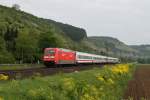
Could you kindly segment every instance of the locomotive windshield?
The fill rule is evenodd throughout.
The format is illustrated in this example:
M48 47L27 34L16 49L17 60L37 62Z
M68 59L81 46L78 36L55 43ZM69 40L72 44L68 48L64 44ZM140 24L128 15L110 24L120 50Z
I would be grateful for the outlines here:
M55 53L55 51L53 50L46 50L45 53L46 54L54 55Z

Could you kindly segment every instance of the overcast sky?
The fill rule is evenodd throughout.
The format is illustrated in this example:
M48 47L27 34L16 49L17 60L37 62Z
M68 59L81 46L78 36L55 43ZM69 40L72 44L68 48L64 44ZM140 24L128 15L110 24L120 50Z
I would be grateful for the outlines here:
M65 23L66 23L79 27L86 29L88 36L110 36L115 37L124 42L127 44L150 44L150 10L149 12L150 6L150 0L0 0L0 4L10 6L16 3L20 5L22 10L33 14L40 17L51 19Z

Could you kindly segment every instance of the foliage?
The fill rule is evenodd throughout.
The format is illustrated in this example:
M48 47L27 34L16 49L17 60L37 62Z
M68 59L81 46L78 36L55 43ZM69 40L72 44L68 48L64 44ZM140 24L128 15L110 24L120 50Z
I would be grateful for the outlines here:
M4 7L5 6L0 6L0 55L0 63L34 63L39 61L40 60L43 53L43 49L46 47L56 47L73 48L77 48L79 49L83 47L78 46L72 39L74 38L80 40L86 36L86 32L82 29L68 25L63 24L55 22L50 20L39 18L37 17L19 10L18 5L14 4L12 8Z
M19 80L13 80L9 82L5 83L1 83L0 88L0 96L5 99L8 100L14 100L18 99L25 100L29 99L32 100L111 100L118 100L122 99L123 93L126 87L129 80L131 79L135 66L128 64L118 64L120 65L112 66L105 66L104 68L100 69L96 68L92 70L80 72L77 72L69 74L62 74L54 76L42 78L40 77L35 77L31 79Z
M18 34L18 38L16 40L16 49L15 53L17 61L18 60L22 60L22 62L33 62L36 58L36 53L38 53L37 48L38 48L37 44L38 40L37 41L38 35L38 34L33 31L32 30L32 34L30 34L31 32L26 29L22 29L24 30L21 30L19 36Z
M150 62L150 57L146 58L138 58L137 61L138 63L145 64L149 64Z
M0 54L0 63L14 63L15 61L15 60L12 54L6 51L1 51Z
M67 35L68 36L73 40L76 41L81 41L82 39L87 37L86 34L85 30L83 29L78 28L67 24L57 23L57 24Z

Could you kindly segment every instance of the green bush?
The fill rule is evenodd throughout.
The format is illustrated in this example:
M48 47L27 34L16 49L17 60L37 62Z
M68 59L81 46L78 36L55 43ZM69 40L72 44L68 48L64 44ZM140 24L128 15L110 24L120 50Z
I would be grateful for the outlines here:
M7 64L11 63L15 63L15 59L10 53L6 52L7 53L0 53L0 64L7 63Z

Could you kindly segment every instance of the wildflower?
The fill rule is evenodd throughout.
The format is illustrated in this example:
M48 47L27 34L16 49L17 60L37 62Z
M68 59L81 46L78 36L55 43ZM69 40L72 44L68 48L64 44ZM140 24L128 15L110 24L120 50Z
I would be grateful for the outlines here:
M112 68L112 72L116 74L117 73L123 74L124 73L128 73L129 71L129 67L130 66L121 64L117 66Z
M5 100L1 97L0 95L0 100Z
M114 84L114 82L110 77L108 80L108 83L113 84Z
M94 97L91 96L87 93L85 93L81 98L81 100L95 100Z
M105 79L104 75L98 74L96 75L95 75L97 79L97 80L104 81L105 81Z
M104 81L104 78L101 76L97 76L97 79L101 81Z
M1 74L0 75L0 80L8 80L9 77L7 75Z

